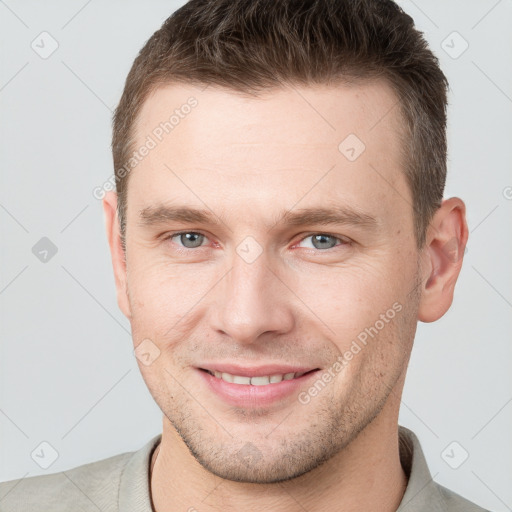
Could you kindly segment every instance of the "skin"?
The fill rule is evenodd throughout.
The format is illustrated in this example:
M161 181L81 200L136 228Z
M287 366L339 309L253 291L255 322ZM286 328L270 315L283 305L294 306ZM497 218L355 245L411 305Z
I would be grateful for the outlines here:
M354 86L284 87L268 91L256 98L211 86L204 90L180 83L159 88L146 100L137 122L137 140L140 145L167 115L193 95L199 103L130 173L127 206L126 258L121 248L116 193L107 193L103 204L120 308L131 322L134 346L149 338L161 353L149 366L137 361L149 390L163 412L162 441L152 457L151 494L155 510L252 511L397 510L407 484L398 453L398 411L417 321L432 322L449 309L467 238L464 203L458 197L445 200L432 219L423 249L418 250L414 235L412 200L403 172L399 142L400 116L393 91L382 81ZM273 404L231 407L208 389L195 368L209 361L238 363L287 363L328 370L359 335L397 302L402 308L307 405L294 394ZM312 224L297 226L276 223L281 212L338 205L376 219L373 224ZM218 224L165 221L147 226L141 222L140 212L155 205L179 205L209 209L219 220ZM349 161L337 147L352 132L367 146L355 161ZM256 240L263 252L250 264L236 253L237 246L249 236ZM199 248L184 247L183 237L164 238L178 231L200 233ZM252 462L237 455L248 443L257 455ZM312 244L314 234L330 234L321 248Z

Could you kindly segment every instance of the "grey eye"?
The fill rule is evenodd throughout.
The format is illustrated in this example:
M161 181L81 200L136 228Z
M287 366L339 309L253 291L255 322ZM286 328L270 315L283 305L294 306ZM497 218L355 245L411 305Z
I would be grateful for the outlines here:
M320 249L332 248L332 247L336 246L336 238L329 235L320 234L312 236L312 242L314 247Z
M179 237L180 242L185 248L189 248L191 249L196 248L201 246L205 238L203 234L192 232L187 232L183 233L174 234L172 238Z
M311 245L305 245L309 248L322 249L328 249L333 248L338 244L336 243L341 241L340 239L331 235L325 234L315 234L304 238L300 243L302 244L307 240L311 240Z

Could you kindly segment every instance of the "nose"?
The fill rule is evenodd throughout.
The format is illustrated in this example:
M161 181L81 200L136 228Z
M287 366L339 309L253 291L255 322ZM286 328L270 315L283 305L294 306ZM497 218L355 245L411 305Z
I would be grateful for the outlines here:
M287 286L285 280L273 268L263 252L256 261L249 263L237 254L234 255L232 268L222 281L222 285L218 287L218 295L216 299L212 318L213 328L227 336L235 342L246 345L260 342L263 334L283 334L292 330L294 323L292 293Z

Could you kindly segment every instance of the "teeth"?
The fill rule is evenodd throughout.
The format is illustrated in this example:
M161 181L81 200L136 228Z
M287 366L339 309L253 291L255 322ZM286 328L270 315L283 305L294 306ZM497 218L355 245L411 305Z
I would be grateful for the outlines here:
M284 380L289 380L300 377L307 372L288 373L284 374L278 374L267 376L257 376L253 377L232 375L226 372L213 371L207 370L210 374L227 382L232 383L246 385L262 386L275 383L278 383Z
M232 382L236 384L243 384L247 385L251 384L251 377L241 376L232 376ZM224 375L223 373L223 377L224 379Z
M259 386L262 385L266 385L270 383L270 377L268 376L261 376L259 377L254 377L250 378L250 383L253 385Z

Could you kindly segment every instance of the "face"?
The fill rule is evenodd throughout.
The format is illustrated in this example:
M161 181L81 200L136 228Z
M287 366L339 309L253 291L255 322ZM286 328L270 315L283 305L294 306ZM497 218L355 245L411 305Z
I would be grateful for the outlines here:
M210 86L204 90L183 84L159 88L144 104L137 126L137 147L142 146L177 108L179 117L131 173L127 195L126 280L119 301L131 322L134 345L150 355L139 361L140 370L168 425L175 429L202 466L220 477L238 481L267 483L285 480L305 473L347 448L360 431L381 414L398 415L397 407L388 407L392 392L400 394L417 322L418 302L418 253L414 236L412 198L404 177L398 132L401 123L394 95L384 82L353 86L272 89L257 98Z

